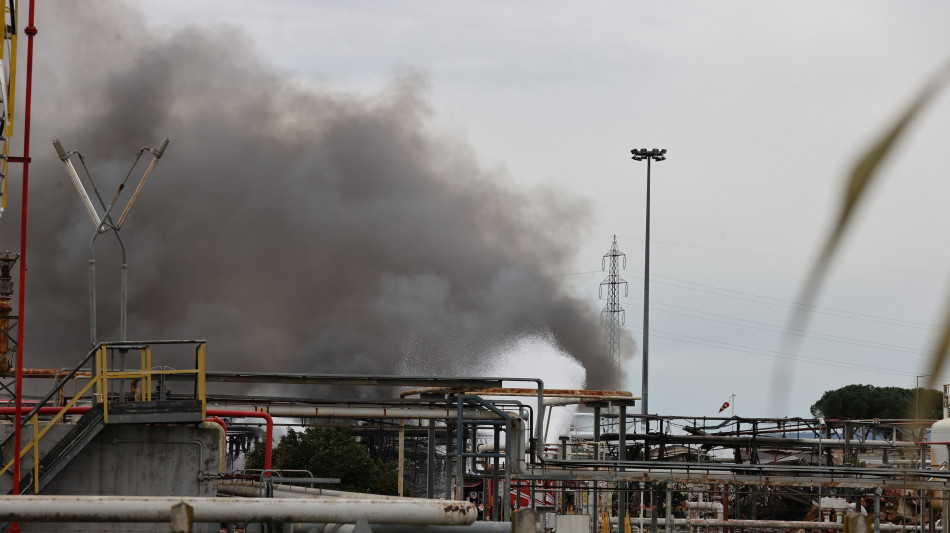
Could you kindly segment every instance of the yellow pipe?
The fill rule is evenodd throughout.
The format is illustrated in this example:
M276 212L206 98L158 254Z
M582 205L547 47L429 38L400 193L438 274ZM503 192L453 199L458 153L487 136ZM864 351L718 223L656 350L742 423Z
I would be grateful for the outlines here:
M109 375L107 368L107 359L105 346L103 346L101 359L102 367L99 369L98 374L102 383L102 389L103 419L104 423L108 424L108 381Z
M17 58L17 35L15 32L11 35L10 58L10 75L8 92L7 113L5 127L2 133L7 139L3 145L3 155L9 155L10 140L14 132L13 126L15 106L16 72ZM8 161L4 160L2 167L4 177L2 181L2 191L0 191L0 208L5 210L7 206L7 198L9 165ZM6 4L4 1L3 6L3 15L0 19L4 25L4 30L3 41L5 46L6 34L6 26L5 22L6 8ZM19 27L18 21L19 15L19 1L15 1L15 16L17 20L13 21L15 27ZM3 57L2 52L3 48L0 48L0 57Z
M8 100L7 121L8 135L6 135L8 139L12 137L13 129L13 124L15 105L16 69L17 61L16 62L17 52L17 34L14 32L11 37L11 56L10 87L8 93ZM17 19L14 23L15 27L19 27L18 19L20 13L18 0L15 3L15 15Z
M206 418L206 388L205 377L205 344L201 343L198 347L198 392L201 403L202 413L201 412L202 419Z
M4 46L7 35L7 26L4 22L3 27L2 37L4 42L0 42L0 54L2 54L5 46ZM6 16L6 2L2 2L0 5L0 20L5 22Z
M147 390L146 401L152 401L152 376L150 372L147 377ZM150 345L145 348L146 352L146 368L151 370L151 354Z
M39 494L39 458L38 445L33 449L34 463L34 470L33 474L34 482L34 494ZM33 434L36 435L38 434L38 415L34 414L33 419Z

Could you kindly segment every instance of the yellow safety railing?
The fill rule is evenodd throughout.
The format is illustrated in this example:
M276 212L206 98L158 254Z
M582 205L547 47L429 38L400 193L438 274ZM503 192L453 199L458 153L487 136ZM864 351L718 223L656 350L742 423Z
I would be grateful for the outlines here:
M1 112L6 115L0 133L4 138L0 144L0 152L4 156L0 161L0 208L6 209L7 203L7 189L9 166L8 161L10 142L14 132L13 127L13 120L15 108L15 101L18 17L19 15L18 2L11 0L0 0L0 24L2 28L0 35L0 64L3 68L3 82L5 86L2 91L6 98Z
M93 380L98 380L96 395L104 404L104 421L108 424L108 380L138 380L144 384L139 401L152 402L153 377L158 376L181 375L196 375L196 399L200 400L202 418L206 417L205 368L205 344L201 342L196 345L196 352L195 369L177 369L153 370L151 362L152 356L150 344L140 348L141 370L131 371L120 371L108 370L105 364L106 355L104 351L97 358L97 372Z
M103 404L103 421L108 424L109 394L109 380L140 380L143 384L141 394L137 393L132 397L134 401L153 402L152 388L153 378L157 376L183 375L195 375L195 398L201 402L201 419L206 418L205 341L154 341L144 343L101 343L94 350L95 370L88 383L74 395L71 400L60 408L51 418L42 429L39 428L38 407L29 419L33 424L33 439L21 449L19 459L22 460L32 449L34 453L34 468L38 468L39 460L39 442L67 413L72 408L95 387L93 402ZM152 370L151 344L181 344L184 343L195 344L195 369L170 369ZM110 349L127 351L136 348L140 350L141 369L132 371L125 370L117 371L108 369L108 353ZM0 471L0 476L10 471L17 459L11 459ZM38 488L39 476L34 476L34 482ZM89 356L80 365L85 365Z

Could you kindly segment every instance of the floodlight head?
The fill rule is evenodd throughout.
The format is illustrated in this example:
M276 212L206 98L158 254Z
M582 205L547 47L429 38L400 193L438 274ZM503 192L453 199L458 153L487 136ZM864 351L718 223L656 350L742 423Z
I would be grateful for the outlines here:
M661 154L665 154L667 151L667 149L661 149Z
M163 154L169 143L168 137L165 137L162 142L159 148L153 152L156 159L161 158Z
M54 139L53 142L54 147L59 157L62 161L66 161L70 155L66 151L62 143L59 139Z

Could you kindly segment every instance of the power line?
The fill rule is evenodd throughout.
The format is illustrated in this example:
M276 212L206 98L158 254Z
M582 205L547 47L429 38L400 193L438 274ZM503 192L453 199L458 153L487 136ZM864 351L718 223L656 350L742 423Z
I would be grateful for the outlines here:
M789 353L772 351L692 336L652 329L650 334L659 336L666 339L695 344L716 348L742 352L760 356L804 362L812 364L894 375L901 375L909 377L915 377L916 373L881 367L823 359L807 356L797 356ZM633 329L642 329L632 326L627 326Z
M888 325L899 326L938 332L943 330L939 326L897 319L883 316L799 303L799 302L727 289L678 279L667 276L654 275L654 277L669 279L682 283L712 289L718 292L661 281L655 282L665 285L746 301L795 309L806 310L810 312L843 318L866 321ZM732 293L761 299L757 300L725 293ZM629 268L630 272L641 274L635 270Z
M870 322L894 326L899 326L936 332L942 331L941 327L934 325L902 320L893 318L819 306L802 304L789 300L728 289L720 287L682 280L672 277L653 274L653 278L664 278L691 285L713 289L721 292L714 292L693 287L683 286L663 281L653 280L657 283L690 290L746 301L794 309L798 308L808 310L815 313L855 320L862 320ZM556 275L560 277L598 273L602 271L588 271L571 273ZM767 300L773 300L773 302L757 300L722 293L732 293ZM632 269L625 269L629 272L642 275L642 273Z
M759 322L713 313L708 313L699 310L657 302L653 302L656 304L689 311L746 322L757 325L743 324L671 311L664 309L650 308L656 311L692 318L775 333L786 333L805 338L835 342L857 346L897 351L920 355L928 355L928 352L914 348L871 341L822 333ZM629 300L638 301L640 300L630 297Z
M709 246L687 244L653 240L651 238L651 243L675 246L708 250L720 252L759 256L793 260L810 263L816 263L817 259L811 258L741 250L721 248ZM950 272L943 272L905 267L886 266L835 261L831 261L831 264L864 268L871 268L876 269L922 273L944 276L950 275ZM621 239L627 239L637 241L642 241L642 239L636 238L632 238L620 236Z

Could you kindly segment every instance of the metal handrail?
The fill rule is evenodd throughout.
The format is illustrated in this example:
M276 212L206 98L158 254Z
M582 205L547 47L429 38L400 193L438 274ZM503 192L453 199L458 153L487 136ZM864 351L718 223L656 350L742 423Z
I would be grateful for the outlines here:
M134 378L146 380L144 401L151 401L151 377L156 375L195 374L195 395L201 402L202 420L206 416L204 340L166 340L168 341L101 342L92 350L47 393L21 421L21 427L32 422L38 429L37 418L40 411L69 381L77 372L86 367L92 357L95 356L95 371L87 384L49 420L42 430L34 431L33 438L29 444L20 450L20 457L11 459L0 471L0 475L6 473L16 461L21 460L34 447L38 448L38 442L67 412L71 408L95 386L98 403L102 403L104 421L108 423L108 380ZM152 370L150 346L155 344L196 344L196 368L181 370ZM110 348L123 350L142 349L142 371L109 371L107 363L107 353ZM11 431L0 444L1 448L15 434Z

